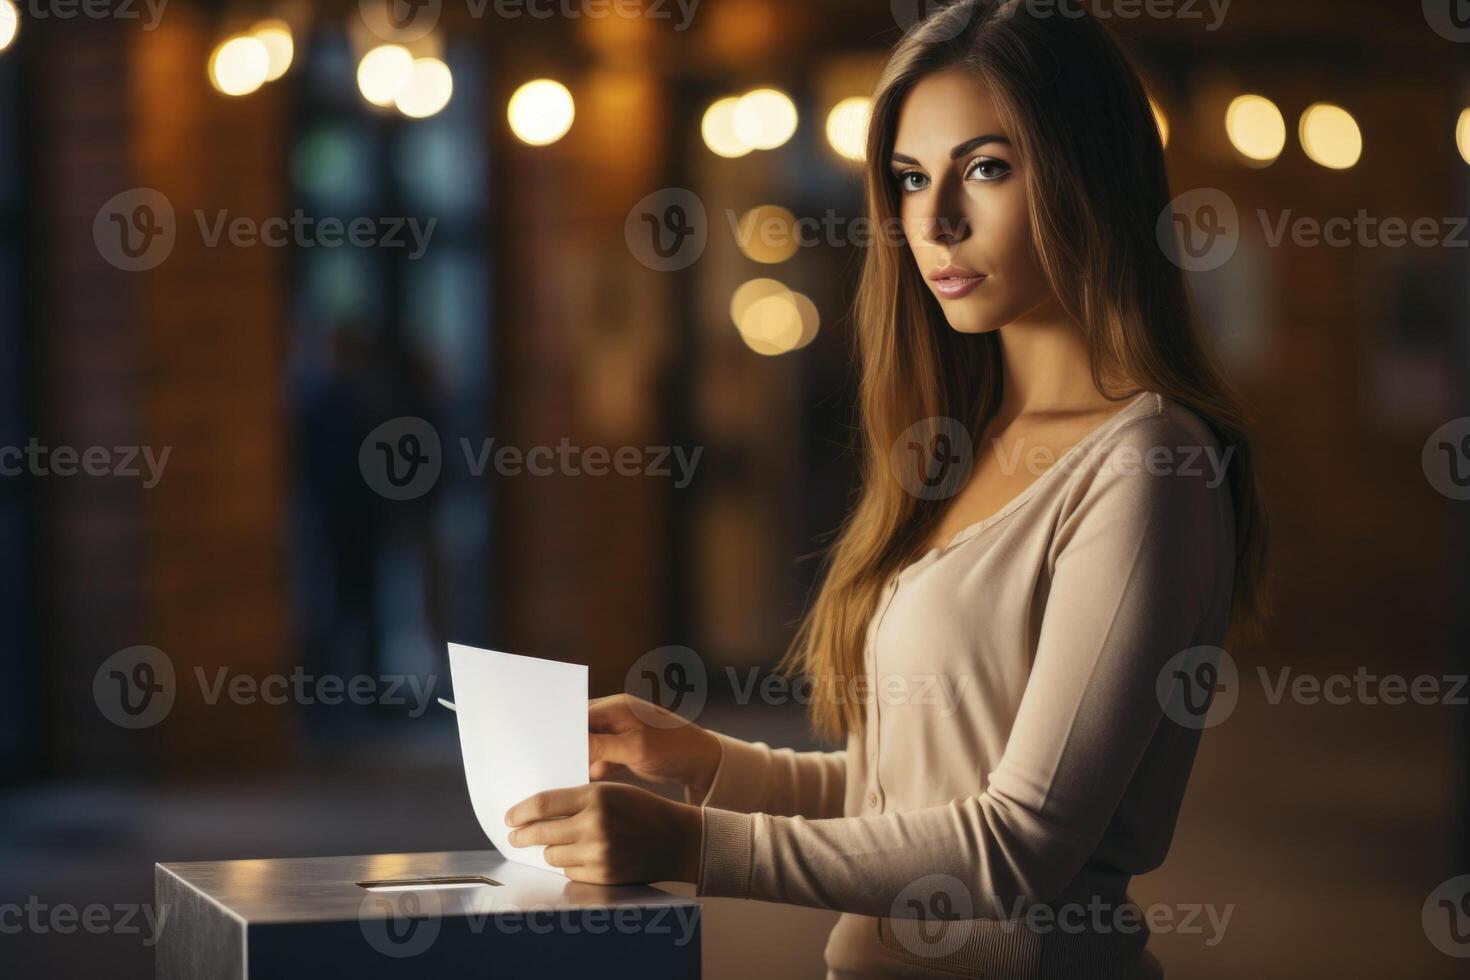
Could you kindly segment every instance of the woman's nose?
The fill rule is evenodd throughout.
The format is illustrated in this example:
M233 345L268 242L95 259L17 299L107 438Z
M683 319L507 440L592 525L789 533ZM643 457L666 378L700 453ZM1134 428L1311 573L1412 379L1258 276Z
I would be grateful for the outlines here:
M952 246L966 240L970 233L970 223L967 216L955 209L941 208L919 217L919 230L921 240L929 244Z

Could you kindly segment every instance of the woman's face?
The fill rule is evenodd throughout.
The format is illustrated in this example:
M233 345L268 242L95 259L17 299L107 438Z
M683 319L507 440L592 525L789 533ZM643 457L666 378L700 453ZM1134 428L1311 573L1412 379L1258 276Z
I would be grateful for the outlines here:
M891 169L897 185L902 227L919 272L939 302L952 328L963 333L983 333L999 329L1053 300L1033 247L1022 165L1005 132L984 81L960 67L930 73L914 84L900 109Z

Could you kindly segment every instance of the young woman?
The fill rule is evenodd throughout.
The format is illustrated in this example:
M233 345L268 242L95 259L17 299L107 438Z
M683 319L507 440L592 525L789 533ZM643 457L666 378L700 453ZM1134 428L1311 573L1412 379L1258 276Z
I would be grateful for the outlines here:
M845 751L796 753L678 723L626 695L591 704L591 779L625 773L685 788L686 804L608 781L535 795L506 814L516 844L546 844L545 857L577 880L605 883L686 880L703 896L729 896L841 910L825 953L830 976L1141 977L1162 975L1126 887L1165 858L1202 727L1170 706L1173 681L1225 640L1228 626L1258 626L1265 528L1237 401L1195 337L1180 271L1160 247L1154 228L1170 201L1160 140L1140 78L1102 26L1065 5L962 0L921 23L899 43L877 86L867 146L867 197L876 226L902 229L869 248L856 305L865 454L863 493L830 554L824 582L782 666L811 678L815 726L846 738Z

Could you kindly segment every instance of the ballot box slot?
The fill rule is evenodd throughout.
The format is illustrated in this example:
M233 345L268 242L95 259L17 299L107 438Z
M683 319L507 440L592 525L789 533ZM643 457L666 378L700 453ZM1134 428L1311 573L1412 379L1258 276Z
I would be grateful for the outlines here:
M441 890L487 886L500 886L501 883L485 876L442 876L418 878L368 881L355 883L361 888L376 892Z

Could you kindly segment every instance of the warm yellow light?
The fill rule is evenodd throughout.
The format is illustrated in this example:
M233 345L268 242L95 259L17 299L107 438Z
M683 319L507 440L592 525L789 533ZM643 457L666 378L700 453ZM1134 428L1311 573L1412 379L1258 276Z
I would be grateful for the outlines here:
M773 88L759 88L751 91L740 97L733 110L733 122L735 133L742 143L752 148L767 150L779 147L790 139L797 127L797 112L794 104L788 96Z
M1227 132L1233 145L1245 158L1267 164L1278 158L1284 149L1286 140L1286 128L1284 118L1276 105L1267 98L1257 95L1241 95L1231 102L1226 115Z
M730 302L730 313L744 343L758 353L769 356L785 353L805 346L813 340L818 332L820 319L815 304L805 295L793 291L778 281L767 278L758 278L743 283L735 290Z
M1329 103L1318 103L1309 107L1302 115L1299 128L1299 136L1304 149L1310 159L1324 167L1336 170L1351 169L1361 159L1363 148L1362 134L1353 116L1345 109Z
M1456 141L1463 159L1470 165L1470 108L1465 108L1459 118L1456 133Z
M19 26L19 12L13 0L0 0L0 51L3 51L11 46L18 32Z
M738 326L746 310L758 300L772 295L783 295L790 292L788 287L776 280L768 278L756 278L743 283L733 292L730 304L730 317Z
M1150 106L1159 132L1162 145L1167 148L1169 140L1169 126L1167 117L1162 108L1150 94L1149 99Z
M864 158L867 133L872 102L868 97L855 96L840 100L829 113L826 123L826 135L829 143L837 153L850 160L860 161Z
M736 132L734 120L734 110L739 101L737 97L722 98L711 104L704 114L701 124L701 133L706 146L717 155L728 158L740 157L750 152L752 147L744 142Z
M741 217L738 228L738 246L749 259L765 264L775 264L789 259L796 251L799 243L795 216L787 209L774 205L761 205L748 211Z
M434 57L423 57L414 60L411 76L407 84L396 96L394 103L401 113L411 118L426 118L440 112L451 100L453 89L452 73L446 63Z
M815 305L807 296L790 290L776 282L775 288L768 285L772 280L756 280L763 285L755 291L760 294L742 309L737 325L742 340L752 350L765 356L775 356L805 347L816 337L819 327L819 316Z
M360 92L369 103L384 107L392 105L396 97L408 85L414 69L414 59L410 52L401 45L385 44L376 47L366 53L360 61L357 72L357 81Z
M291 66L294 55L294 42L290 27L286 22L278 19L269 19L256 23L251 31L251 35L263 44L267 52L268 62L267 81L273 81L282 77Z
M208 69L211 82L218 91L231 96L242 96L255 91L266 81L269 69L269 56L265 45L258 39L248 36L236 36L226 40L216 47L210 59Z
M538 79L526 83L518 88L509 101L507 111L508 120L515 137L528 144L538 146L547 145L561 139L569 130L575 118L575 105L572 95L563 84L551 79Z

